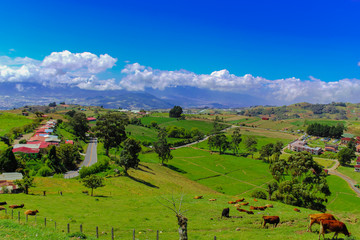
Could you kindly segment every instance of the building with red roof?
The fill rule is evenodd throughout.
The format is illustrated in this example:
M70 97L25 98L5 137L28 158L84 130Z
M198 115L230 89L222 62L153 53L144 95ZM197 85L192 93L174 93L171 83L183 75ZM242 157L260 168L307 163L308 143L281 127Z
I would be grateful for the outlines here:
M39 153L40 149L38 148L39 149L32 148L22 147L18 147L20 148L16 148L12 150L15 153L28 153L26 154L35 153Z
M87 120L90 121L96 121L96 118L92 117L88 117Z
M360 172L360 165L355 165L354 167L354 171L359 172Z
M343 144L347 144L351 141L353 141L353 138L344 137L346 138L341 138L341 143Z
M73 145L74 144L73 140L66 140L65 143L68 144L72 144Z

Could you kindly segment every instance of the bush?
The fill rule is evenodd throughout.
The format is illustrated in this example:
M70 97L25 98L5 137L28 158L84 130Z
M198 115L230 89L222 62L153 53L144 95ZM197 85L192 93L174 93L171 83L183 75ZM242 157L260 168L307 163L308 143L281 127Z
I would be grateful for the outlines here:
M103 156L102 158L98 160L98 162L91 166L87 167L82 167L80 171L79 172L80 178L83 178L89 175L94 174L107 170L109 167L109 160L110 160L107 156Z
M19 144L26 144L28 142L24 139L23 139L19 141Z
M74 232L76 233L72 233L68 235L68 236L72 238L73 237L75 237L77 239L87 239L87 237L84 233L78 232Z
M49 167L45 166L41 167L38 171L37 175L40 176L44 177L51 176L53 172Z
M255 190L257 191L252 192L251 197L262 199L267 199L267 196L265 192L260 190Z

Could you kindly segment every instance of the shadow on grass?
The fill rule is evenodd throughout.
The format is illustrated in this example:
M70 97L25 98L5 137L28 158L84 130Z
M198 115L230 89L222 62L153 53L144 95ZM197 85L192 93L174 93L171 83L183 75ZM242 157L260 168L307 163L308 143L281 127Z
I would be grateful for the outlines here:
M188 173L187 172L179 168L172 165L163 165L166 167L174 171L184 174Z
M133 180L135 181L143 184L150 187L159 189L159 187L148 182L141 179L136 178L129 175L126 177L128 177Z
M150 172L153 170L149 171L142 168L138 167L137 170L138 170L148 173L155 175L156 175L154 172ZM143 166L141 167L146 167L144 166Z
M93 197L107 198L111 197L110 196L100 195L94 195Z

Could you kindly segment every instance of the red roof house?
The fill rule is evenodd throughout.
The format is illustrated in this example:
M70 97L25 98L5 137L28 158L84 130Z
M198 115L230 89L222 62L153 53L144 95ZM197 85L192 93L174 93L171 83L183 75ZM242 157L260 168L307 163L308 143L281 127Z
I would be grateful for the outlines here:
M66 140L65 143L68 144L72 144L73 145L74 144L73 140Z
M87 120L90 121L96 121L96 118L92 117L88 117Z
M345 138L341 138L341 142L342 144L346 144L353 140L352 138L346 138L348 137Z
M39 153L40 150L38 149L23 147L19 147L21 148L16 148L12 150L15 154L17 152L26 153Z

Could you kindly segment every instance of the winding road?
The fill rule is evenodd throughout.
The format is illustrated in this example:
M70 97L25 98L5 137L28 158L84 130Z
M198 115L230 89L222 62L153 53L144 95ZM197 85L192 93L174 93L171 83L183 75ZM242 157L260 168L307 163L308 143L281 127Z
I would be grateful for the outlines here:
M97 140L95 137L94 139L90 139L89 145L88 145L85 157L85 160L80 164L80 168L79 169L84 166L88 167L96 163L97 161ZM69 178L73 178L79 176L79 170L72 170L74 171L69 171L64 174L64 178L69 179Z

